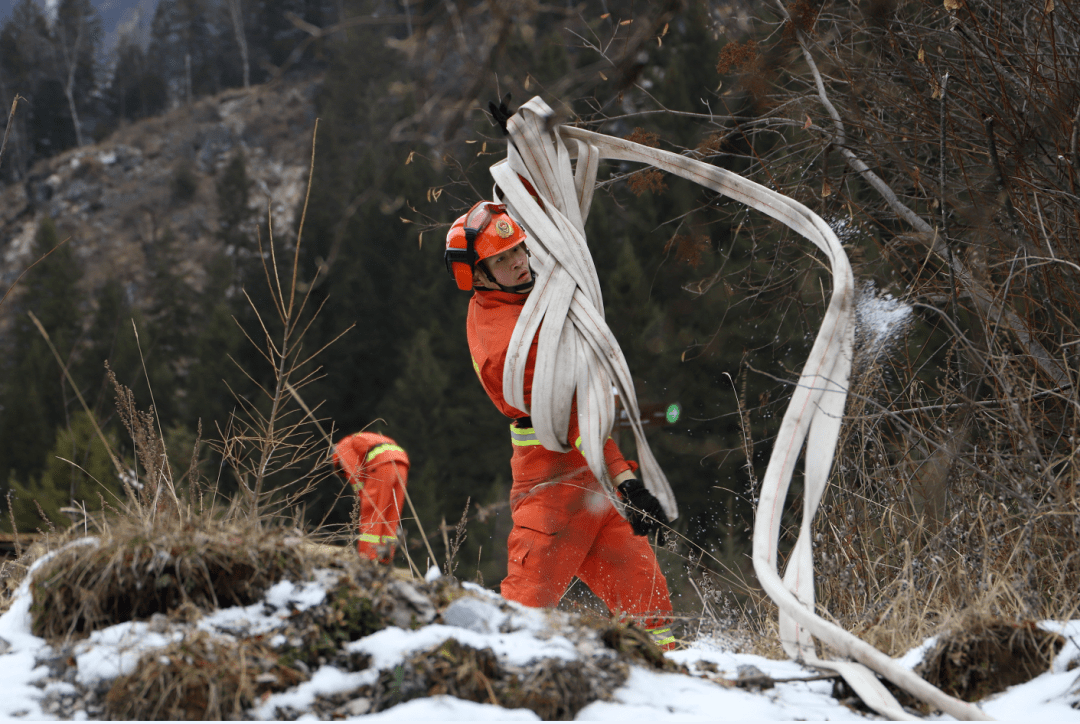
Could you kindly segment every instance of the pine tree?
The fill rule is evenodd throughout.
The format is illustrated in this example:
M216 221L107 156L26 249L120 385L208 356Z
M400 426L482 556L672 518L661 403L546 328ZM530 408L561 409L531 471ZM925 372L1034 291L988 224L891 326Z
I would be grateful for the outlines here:
M45 454L53 443L55 428L67 425L69 392L65 390L67 383L45 341L28 315L33 312L48 333L53 344L63 359L70 365L77 334L80 330L79 297L76 284L81 274L69 243L58 247L59 240L52 220L46 217L40 224L34 243L34 257L39 258L52 251L24 277L25 288L17 301L12 347L5 356L0 395L0 480L7 480L10 474L23 481L42 469L45 463Z
M17 528L21 531L31 531L47 526L63 527L72 519L60 510L66 507L74 507L90 512L101 510L102 502L115 506L122 495L122 486L107 450L86 413L81 411L72 416L71 426L58 429L55 441L48 453L42 473L23 484L13 477L10 483L12 494L12 510ZM113 450L117 449L117 440L114 433L107 438ZM0 525L10 527L9 517L5 514Z

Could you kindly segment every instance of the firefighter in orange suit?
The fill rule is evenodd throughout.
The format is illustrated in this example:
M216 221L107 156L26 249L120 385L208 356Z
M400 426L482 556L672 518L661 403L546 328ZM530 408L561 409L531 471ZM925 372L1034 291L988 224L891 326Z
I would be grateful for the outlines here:
M362 557L388 565L393 558L410 461L404 450L389 437L369 432L360 432L342 439L334 446L333 459L336 471L349 481L360 501L358 553Z
M608 471L626 505L629 521L617 512L577 449L562 454L543 448L526 413L509 405L503 396L503 369L511 336L534 281L523 230L501 205L482 201L454 223L447 237L445 262L460 289L473 291L467 318L467 334L474 368L488 395L501 412L515 421L510 425L513 483L510 502L514 526L508 539L508 574L500 586L503 597L534 607L556 607L575 575L605 602L611 612L635 617L664 649L674 645L668 616L671 606L666 582L646 535L666 523L660 504L634 475L638 464L625 460L613 440L609 438L604 449ZM530 404L537 340L533 338L523 383L526 404ZM579 441L576 401L570 415L569 440Z

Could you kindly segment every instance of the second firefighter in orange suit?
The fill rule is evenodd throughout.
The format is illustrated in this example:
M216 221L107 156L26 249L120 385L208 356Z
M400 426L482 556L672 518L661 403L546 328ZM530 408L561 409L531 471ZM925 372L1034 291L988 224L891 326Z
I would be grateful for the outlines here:
M666 649L674 644L668 614L672 611L666 582L645 534L666 522L658 502L634 476L638 464L625 460L613 440L608 439L604 451L608 471L628 506L635 529L612 505L578 449L563 454L543 448L526 414L508 404L503 394L503 370L511 337L533 282L523 231L502 206L483 201L454 223L447 239L446 263L460 289L474 289L468 312L467 332L474 368L487 394L502 413L516 421L510 426L513 482L510 501L514 526L508 539L508 573L500 586L503 597L534 607L555 607L576 575L616 614L632 615L651 632L655 641ZM537 343L534 339L528 356L524 382L525 403L530 405ZM570 414L569 441L580 441L575 404Z
M407 481L409 460L404 450L390 438L376 433L360 432L342 439L334 446L333 461L338 472L349 481L359 500L360 506L358 552L361 557L389 564L394 554Z

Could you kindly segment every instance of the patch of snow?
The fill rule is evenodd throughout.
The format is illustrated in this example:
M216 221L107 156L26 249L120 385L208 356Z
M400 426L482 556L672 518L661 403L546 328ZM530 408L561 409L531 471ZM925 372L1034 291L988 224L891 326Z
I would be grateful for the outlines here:
M534 631L517 631L509 633L480 634L470 630L442 624L433 624L414 631L408 631L395 627L389 627L357 641L346 644L346 650L352 653L366 653L372 657L372 668L385 669L397 665L409 654L435 647L447 639L453 638L465 645L478 649L491 648L495 654L510 664L522 665L545 658L556 658L564 660L573 660L578 656L574 646L564 635L554 635L545 640L538 639Z
M311 679L285 692L272 694L256 707L251 710L254 718L265 720L274 718L276 709L287 707L298 710L302 710L311 706L318 695L329 695L352 690L362 686L374 684L377 680L379 672L374 668L369 668L359 672L344 672L335 667L327 665L321 667L313 673Z
M373 715L349 718L349 721L528 721L541 721L533 711L526 709L507 709L489 704L483 704L444 695L412 700Z
M183 638L183 632L179 631L164 634L153 631L147 622L125 622L92 633L87 639L76 644L73 654L77 664L77 680L84 685L93 685L103 680L110 680L134 672L143 654L166 646Z

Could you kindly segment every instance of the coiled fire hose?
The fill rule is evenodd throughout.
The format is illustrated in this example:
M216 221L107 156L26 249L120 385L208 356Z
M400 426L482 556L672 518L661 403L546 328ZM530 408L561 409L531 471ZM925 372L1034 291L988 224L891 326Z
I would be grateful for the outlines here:
M584 233L600 159L643 163L697 183L778 220L813 243L828 258L835 283L824 318L785 413L762 483L753 536L753 564L760 583L779 609L781 642L789 656L805 664L838 672L868 705L889 719L912 719L872 672L880 674L904 690L959 719L987 719L978 707L948 696L882 652L815 614L811 525L831 470L845 407L854 335L854 298L852 269L837 237L824 220L800 203L722 168L662 150L552 122L555 114L543 100L535 96L508 119L509 157L490 167L501 200L528 232L537 280L516 325L504 369L504 394L510 404L529 413L540 442L550 450L566 452L574 442L565 439L575 391L582 452L591 470L615 499L604 465L603 447L615 420L613 384L626 408L636 440L642 480L672 520L679 514L673 493L643 434L632 378L620 348L605 321L600 286ZM777 570L777 549L782 511L795 465L805 444L804 501L800 533L782 579ZM524 405L523 381L529 347L539 333L531 410ZM814 636L853 661L827 661L816 657ZM534 199L520 178L528 180L541 199Z

